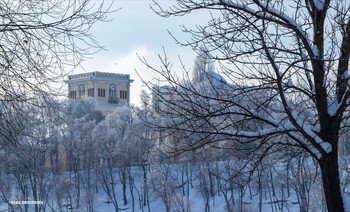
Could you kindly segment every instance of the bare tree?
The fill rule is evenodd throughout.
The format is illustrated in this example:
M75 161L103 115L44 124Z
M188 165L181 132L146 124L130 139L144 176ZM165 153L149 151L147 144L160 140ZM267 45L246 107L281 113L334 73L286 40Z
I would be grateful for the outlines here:
M249 154L250 161L255 165L264 157L274 152L285 152L292 147L298 151L291 154L305 151L318 162L321 172L325 198L329 212L344 211L338 168L338 143L348 130L349 118L350 88L349 84L350 34L350 3L342 0L308 0L302 1L262 0L180 0L170 8L162 8L161 3L155 3L154 10L163 17L180 16L199 10L210 10L212 19L205 25L183 30L193 36L191 40L181 43L199 51L204 44L207 49L207 56L220 62L220 71L226 80L219 83L208 83L214 92L204 93L188 78L189 70L184 69L185 80L172 71L172 65L166 57L161 57L164 67L158 70L143 60L147 66L163 75L170 85L168 90L172 98L166 98L161 95L154 95L167 107L159 114L168 120L157 128L179 130L184 134L195 134L200 138L183 146L183 151L211 144L220 139L225 139L234 143L240 143ZM279 159L284 154L278 154Z
M27 114L22 110L23 106L36 108L39 107L48 108L57 107L57 104L53 104L49 99L60 94L60 84L64 76L77 66L88 56L102 48L97 42L89 31L92 26L97 22L102 21L106 21L106 15L110 12L110 7L113 1L108 1L107 5L102 1L97 2L89 0L35 0L31 1L17 0L2 0L0 4L1 17L0 30L1 41L0 42L0 102L1 106L0 115L0 121L8 124L0 124L0 133L1 139L5 142L15 142L14 136L21 133L16 124L11 121L16 120L8 117L10 113L17 116L18 123Z

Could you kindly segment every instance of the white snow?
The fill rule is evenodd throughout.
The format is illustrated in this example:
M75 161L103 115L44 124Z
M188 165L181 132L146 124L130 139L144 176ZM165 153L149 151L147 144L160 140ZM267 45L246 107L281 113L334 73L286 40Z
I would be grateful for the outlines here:
M315 140L315 142L319 144L323 149L325 152L330 153L332 150L332 146L329 142L323 141L318 135L317 136L313 130L314 128L309 125L305 123L300 119L298 117L295 111L293 110L291 113L293 117L297 123L303 130L306 133Z
M337 112L340 106L340 105L337 100L336 98L333 100L328 100L327 103L328 107L327 109L328 113L330 116L334 116Z
M210 78L214 79L214 84L227 84L227 81L223 78L225 77L223 77L219 74L213 71L209 71L208 74L210 77Z
M319 55L319 50L317 46L315 45L311 45L312 51L316 59Z
M219 132L224 133L225 133L236 136L252 137L259 137L274 134L280 133L285 131L294 130L295 130L295 127L292 125L284 125L277 127L273 128L269 128L261 130L253 131L232 130L222 130Z
M292 87L294 86L293 81L290 79L289 79L286 84L287 86Z
M323 10L324 4L324 0L314 0L315 7L320 11Z
M242 184L249 176L243 174L229 179L234 182L233 187L225 178L233 176L235 171L249 168L244 166L245 162L240 160L222 161L215 161L207 163L190 163L168 164L164 163L150 166L147 181L148 181L147 188L144 185L143 173L142 168L137 166L131 167L131 173L133 178L134 190L135 211L148 211L147 206L141 205L143 196L139 196L143 189L147 189L149 193L150 211L165 211L164 201L154 191L154 186L164 189L162 192L169 192L169 200L172 204L171 211L178 211L174 206L188 208L184 211L205 211L205 197L202 192L209 192L199 185L205 186L208 190L212 186L214 194L209 196L208 203L211 211L216 212L227 211L227 205L225 200L224 193L230 198L228 201L232 202L231 211L239 211L240 203L242 201L245 211L258 211L259 207L259 201L261 201L262 211L265 212L271 211L272 207L281 207L286 211L300 211L300 206L298 200L298 194L295 192L300 192L296 186L306 186L310 183L310 190L303 194L310 198L308 207L310 211L324 211L325 207L321 185L320 176L313 177L316 173L315 164L310 158L298 159L294 159L288 163L289 171L289 175L286 174L287 165L282 162L276 162L271 158L265 162L264 168L259 175L254 174L251 179L252 181L241 188ZM114 211L113 205L107 203L108 197L99 183L97 192L93 194L93 207L96 212ZM127 184L127 193L128 205L123 205L122 185L120 181L117 167L112 171L116 173L116 184L115 184L117 199L120 209L127 212L132 211L131 196L129 184ZM87 204L86 202L87 194L82 186L80 197L80 208L74 208L73 211L82 212L87 210ZM54 211L58 211L59 209L55 195L50 194L46 201ZM350 195L343 193L344 207L349 212ZM259 199L258 180L263 182L261 194L263 198ZM215 173L213 184L209 184L208 173ZM8 206L5 202L1 202L0 206L0 210L7 211ZM60 174L61 179L69 179L70 172ZM286 180L288 180L290 187L290 192L286 190ZM69 209L63 204L60 208L65 211ZM34 210L34 206L29 204L29 211ZM346 171L346 175L341 177L342 180L349 177ZM206 184L199 181L201 180L208 180ZM61 198L66 199L65 192ZM83 170L81 176L86 177ZM188 178L192 183L181 177ZM151 183L151 179L155 180L154 184ZM303 161L301 167L298 162ZM184 185L185 191L180 187ZM23 209L24 205L18 205ZM74 193L73 187L70 192ZM56 191L51 189L52 194ZM169 177L164 177L166 173ZM239 196L241 191L243 196ZM217 188L221 185L221 189Z
M350 194L347 194L343 192L342 194L343 200L344 208L346 212L350 212Z

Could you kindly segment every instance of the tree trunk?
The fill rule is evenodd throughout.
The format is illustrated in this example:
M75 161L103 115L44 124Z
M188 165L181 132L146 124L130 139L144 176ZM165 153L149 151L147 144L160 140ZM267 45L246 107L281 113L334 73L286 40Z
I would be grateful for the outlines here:
M326 201L328 212L344 212L344 206L342 197L341 192L340 180L339 175L338 159L337 150L335 150L330 153L326 155L323 156L320 161L320 169L321 167L323 185L324 189L324 193Z
M123 198L123 202L124 206L128 204L127 196L126 191L127 189L126 182L127 184L126 179L126 169L127 169L125 166L120 168L121 172L121 177L120 175L122 186Z

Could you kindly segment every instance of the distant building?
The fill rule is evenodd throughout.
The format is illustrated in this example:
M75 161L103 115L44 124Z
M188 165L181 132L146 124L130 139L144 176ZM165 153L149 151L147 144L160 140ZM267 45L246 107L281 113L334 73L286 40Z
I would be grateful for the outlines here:
M152 94L152 106L154 110L154 112L158 113L163 110L164 110L166 106L165 106L164 102L168 102L169 101L173 98L172 93L172 87L167 85L163 85L165 86L156 86L152 87L152 91L151 96Z
M104 114L115 111L117 107L128 105L130 105L130 85L133 81L128 74L122 74L102 72L91 72L89 73L77 74L68 76L68 80L65 81L68 85L68 95L70 99L81 99L85 97L91 97L95 99L96 105L96 109L101 111Z
M152 99L153 116L157 118L164 115L165 120L159 119L159 128L154 130L151 138L156 149L161 149L166 153L171 153L167 155L171 162L182 161L193 161L196 157L200 160L207 159L211 160L232 159L236 160L237 158L233 148L234 144L224 136L216 135L214 130L212 135L198 136L197 138L196 132L192 134L191 129L188 129L188 135L185 130L178 130L182 127L177 126L173 128L167 126L168 122L171 125L176 123L179 125L187 121L186 118L191 119L192 127L200 127L202 123L197 122L197 116L176 117L177 114L195 113L193 108L203 109L207 101L202 100L211 98L216 99L222 104L227 102L232 104L228 106L236 105L231 103L243 104L244 99L241 94L242 90L238 85L228 83L223 76L213 71L209 71L201 75L196 81L192 80L179 86L173 85L153 86L151 95ZM197 145L201 142L209 144L199 148L196 150L191 148ZM184 151L188 152L179 157L177 153L173 155L170 154ZM218 119L217 123L223 123L223 119ZM189 86L187 90L184 86ZM234 117L230 117L231 122ZM183 109L183 112L178 112ZM202 139L198 140L199 137Z

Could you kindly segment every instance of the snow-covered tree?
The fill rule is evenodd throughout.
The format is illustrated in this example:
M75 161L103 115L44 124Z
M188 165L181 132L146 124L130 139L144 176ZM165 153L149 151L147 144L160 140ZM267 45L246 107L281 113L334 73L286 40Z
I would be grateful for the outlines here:
M130 179L132 179L131 174L131 166L140 162L140 150L138 144L139 139L135 133L138 129L133 116L134 116L130 107L119 108L119 109L113 113L106 116L105 120L101 121L95 128L93 133L94 135L94 139L98 144L99 148L97 150L99 157L101 169L100 174L101 184L109 199L113 204L116 211L120 209L116 195L118 193L115 187L118 182L120 182L122 186L123 201L123 205L128 205L127 193L127 184L131 184ZM117 181L117 175L119 180Z
M81 194L81 188L85 189L87 205L87 210L93 210L94 185L96 185L96 172L92 172L98 165L98 156L96 150L99 144L93 140L93 131L95 127L103 118L101 111L96 111L94 100L90 98L79 100L73 100L68 103L66 117L66 128L63 145L61 147L65 153L67 162L67 167L73 176L70 180L74 182L75 202L70 202L72 208L80 208ZM85 170L85 175L82 174L82 170Z
M7 143L16 141L15 136L22 131L17 127L20 121L24 119L27 114L23 107L27 108L32 107L34 112L38 108L45 108L49 110L52 108L57 107L52 100L53 96L62 95L61 90L59 88L64 76L77 66L88 56L102 48L97 42L89 31L93 25L97 22L106 20L106 15L109 13L110 3L106 4L102 1L98 3L90 0L67 0L44 1L40 0L24 1L19 0L17 1L5 0L0 2L1 19L0 64L0 102L1 106L0 121L10 123L5 126L0 124L0 132L10 132L11 136L0 133L0 139ZM10 117L16 115L15 119Z
M203 44L207 47L206 55L212 60L220 61L221 71L225 75L226 83L219 87L212 86L218 95L206 95L197 91L194 83L187 83L185 87L182 79L172 71L172 65L167 58L163 58L163 69L156 69L144 61L147 66L161 73L168 82L174 98L162 99L169 109L162 114L168 120L163 127L189 133L202 135L210 139L202 143L198 139L197 147L211 143L220 135L229 140L246 144L256 144L249 147L251 163L258 163L265 157L272 153L290 149L307 152L317 163L320 168L327 207L329 212L344 211L339 175L338 154L339 141L348 132L349 120L350 88L349 84L350 36L350 17L349 2L345 1L315 0L293 1L271 0L266 1L258 0L179 0L174 7L162 8L160 0L154 7L158 14L165 17L185 15L198 10L207 10L212 11L208 25L197 25L194 29L184 28L184 31L192 35L192 39L182 44L200 52ZM237 101L238 97L243 97L243 101ZM187 73L181 76L188 76L188 70L183 70ZM196 147L192 145L188 149Z
M47 196L54 184L51 177L47 173L51 171L56 172L57 167L52 163L51 169L44 164L49 160L50 154L57 144L62 134L62 120L56 118L61 112L53 109L49 111L43 108L36 108L23 106L22 110L26 111L26 115L20 122L21 133L15 133L16 142L5 143L2 148L0 159L2 164L3 175L1 183L13 184L10 188L3 184L4 188L13 190L7 194L2 193L1 198L9 199L17 198L27 200L44 201L45 203L41 205L35 205L32 210L39 211L44 211L50 201ZM16 206L28 212L29 205ZM9 207L17 207L13 205L8 200ZM55 113L54 117L51 113ZM14 123L15 119L11 122Z

